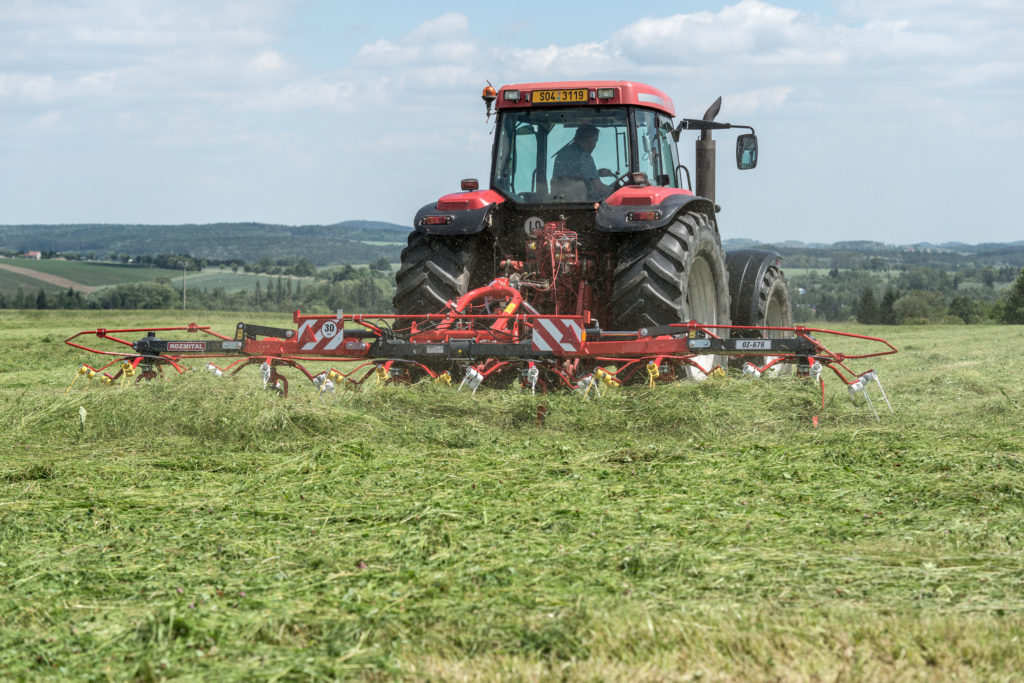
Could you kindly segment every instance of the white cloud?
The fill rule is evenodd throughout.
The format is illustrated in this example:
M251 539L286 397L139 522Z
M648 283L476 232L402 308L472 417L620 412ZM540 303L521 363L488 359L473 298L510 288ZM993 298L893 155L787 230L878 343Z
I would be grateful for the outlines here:
M728 117L744 116L772 111L781 107L793 91L792 86L778 86L731 94L722 99L728 102Z
M407 39L416 42L426 42L435 41L439 38L461 36L469 30L469 20L465 15L458 13L449 13L439 17L423 22L407 35Z
M817 53L829 46L832 37L794 10L776 6L755 0L745 0L735 5L728 6L716 13L705 11L661 17L647 17L629 25L614 34L612 40L628 58L639 64L704 63L711 58L723 58L730 61L750 55L775 55L789 53L799 60L805 59L804 52Z
M605 73L615 64L617 55L611 51L607 42L590 42L564 46L552 45L536 49L517 49L505 50L501 48L495 49L495 53L510 57L502 71L512 71L519 79L538 80L536 74L544 74L544 80L554 80L566 78L578 79L592 77L598 74Z
M250 60L248 64L248 70L253 73L258 74L272 74L284 71L287 65L283 56L278 52L274 50L267 50L257 55Z
M57 95L56 80L50 75L0 74L0 99L10 98L23 101L44 103L52 101Z
M990 13L1005 17L1015 15L1019 18L1024 16L1024 8L1018 0L972 0L968 3L961 0L840 0L839 5L840 11L844 14L852 16L914 15L926 21L943 21L952 17L972 16L976 17Z
M464 65L474 60L477 50L476 44L467 36L469 21L464 15L452 13L422 23L404 36L396 40L383 39L364 45L358 50L356 65L373 68L390 68L408 65Z
M47 129L54 128L60 124L62 120L62 117L60 113L51 111L37 117L33 121L33 127Z
M79 94L85 94L89 95L100 94L107 94L113 91L118 77L116 71L100 71L86 74L75 79L72 91Z
M222 72L237 73L262 49L263 61L256 66L269 67L268 55L275 36L270 29L282 3L278 0L251 7L247 4L214 4L184 0L180 2L97 0L86 3L50 1L9 0L4 8L2 22L5 43L11 46L0 49L0 72L5 64L16 65L19 72L51 75L71 86L92 73L118 73L125 83L132 83L138 92L176 83L201 81Z
M953 67L948 73L948 84L954 86L969 87L1003 83L1016 83L1024 89L1024 61L993 61L976 64Z
M761 42L775 43L785 40L794 30L794 21L800 16L797 11L773 6L754 0L746 0L738 5L726 7L716 13L706 11L662 17L652 17L641 19L618 32L616 38L629 53L637 55L641 60L649 55L657 55L669 50L685 53L714 54L752 51Z
M873 18L859 26L827 22L818 16L756 0L744 0L714 13L706 11L662 17L649 17L630 24L612 36L612 42L627 57L637 64L707 64L711 58L732 65L750 64L807 67L838 66L851 63L876 63L897 58L948 58L965 52L974 38L964 35L948 34L926 29L917 22L890 12L876 12L871 17L890 17L883 20Z
M290 84L273 92L260 94L251 99L249 104L252 107L277 111L292 111L302 109L325 109L335 111L350 111L365 101L358 93L357 86L350 82L321 79L311 79Z

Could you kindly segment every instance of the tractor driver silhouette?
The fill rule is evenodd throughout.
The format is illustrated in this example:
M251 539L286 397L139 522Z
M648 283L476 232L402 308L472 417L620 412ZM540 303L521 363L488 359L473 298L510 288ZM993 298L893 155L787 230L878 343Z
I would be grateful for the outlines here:
M614 173L606 168L598 170L592 156L599 137L599 128L589 124L583 124L577 128L573 140L556 152L551 183L551 191L555 198L570 201L597 201L607 196L611 189L600 181L599 177L614 177Z

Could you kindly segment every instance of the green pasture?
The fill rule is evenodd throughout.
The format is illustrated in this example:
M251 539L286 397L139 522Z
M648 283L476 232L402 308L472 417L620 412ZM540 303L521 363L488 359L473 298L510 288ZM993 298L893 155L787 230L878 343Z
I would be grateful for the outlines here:
M56 285L2 269L0 269L0 293L12 296L16 295L20 287L26 294L36 294L41 287L48 294L67 291L67 288Z
M180 270L155 268L125 264L119 264L106 262L68 261L56 259L34 259L13 258L0 261L0 263L29 269L65 278L89 286L99 287L125 283L151 281L159 277L172 278L176 275L180 276Z
M1017 680L1024 667L1024 326L849 328L892 339L901 352L863 367L876 367L897 412L876 418L833 379L826 383L826 406L810 380L722 378L650 388L628 387L588 402L573 394L537 395L485 385L474 395L426 382L411 387L371 386L324 403L294 372L287 400L263 391L255 368L220 380L203 371L139 384L103 386L74 374L90 357L60 343L76 330L188 323L175 312L0 312L0 679L328 680L342 678L437 680ZM287 327L287 315L206 314L226 334L239 319ZM543 426L536 423L538 405L548 408Z
M209 290L219 287L228 292L241 291L253 291L258 283L265 291L268 284L276 286L278 276L240 272L233 272L228 269L209 269L194 273L188 273L186 277L187 288L201 288ZM312 282L312 278L301 278L290 276L282 276L282 282L291 281L293 285L299 281L304 285ZM171 280L172 284L179 289L182 285L182 274L179 270Z
M786 267L784 268L786 275L790 278L794 277L813 276L827 276L831 268L806 268Z
M148 282L164 277L179 289L182 285L183 274L181 270L108 263L13 258L3 259L0 263L35 270L41 273L59 276L80 284L95 287L104 287L127 283ZM190 272L185 277L189 288L215 289L219 287L229 292L254 290L258 282L264 289L269 281L276 285L277 276L232 271L226 268L209 268L199 272ZM37 292L40 287L49 293L66 291L66 287L54 285L29 277L0 269L0 293L15 295L20 287L30 293ZM284 276L284 280L307 283L312 279Z

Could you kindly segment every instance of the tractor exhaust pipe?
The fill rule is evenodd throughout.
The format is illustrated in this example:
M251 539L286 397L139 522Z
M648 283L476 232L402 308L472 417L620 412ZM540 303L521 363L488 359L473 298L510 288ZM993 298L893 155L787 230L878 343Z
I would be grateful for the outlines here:
M718 208L715 204L716 181L716 142L712 138L712 132L710 128L702 130L700 136L696 142L696 194L711 201L717 212ZM713 121L720 111L722 99L720 95L707 110L702 117L703 121Z

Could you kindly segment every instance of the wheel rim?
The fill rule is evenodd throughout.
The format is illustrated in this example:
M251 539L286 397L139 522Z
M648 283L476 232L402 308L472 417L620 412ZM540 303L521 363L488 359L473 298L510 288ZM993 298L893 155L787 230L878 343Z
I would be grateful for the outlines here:
M787 322L784 315L784 308L779 301L778 298L773 296L768 303L765 318L765 325L771 327L780 327L785 326ZM769 338L783 338L784 333L777 330L773 330L768 333Z
M713 271L706 258L700 257L693 260L689 274L686 300L689 318L703 324L713 325L718 323L718 301L714 275ZM689 378L700 380L706 378L715 365L716 356L712 354L702 354L691 359L698 367L688 364L686 368Z
M780 296L773 290L766 307L764 325L770 327L781 327L786 326L790 323L785 314L785 307ZM777 363L768 369L769 376L775 376L788 373L790 369L786 363ZM782 339L791 335L779 330L769 330L764 333L764 338L775 339ZM762 359L765 364L775 360L776 356L767 356Z

